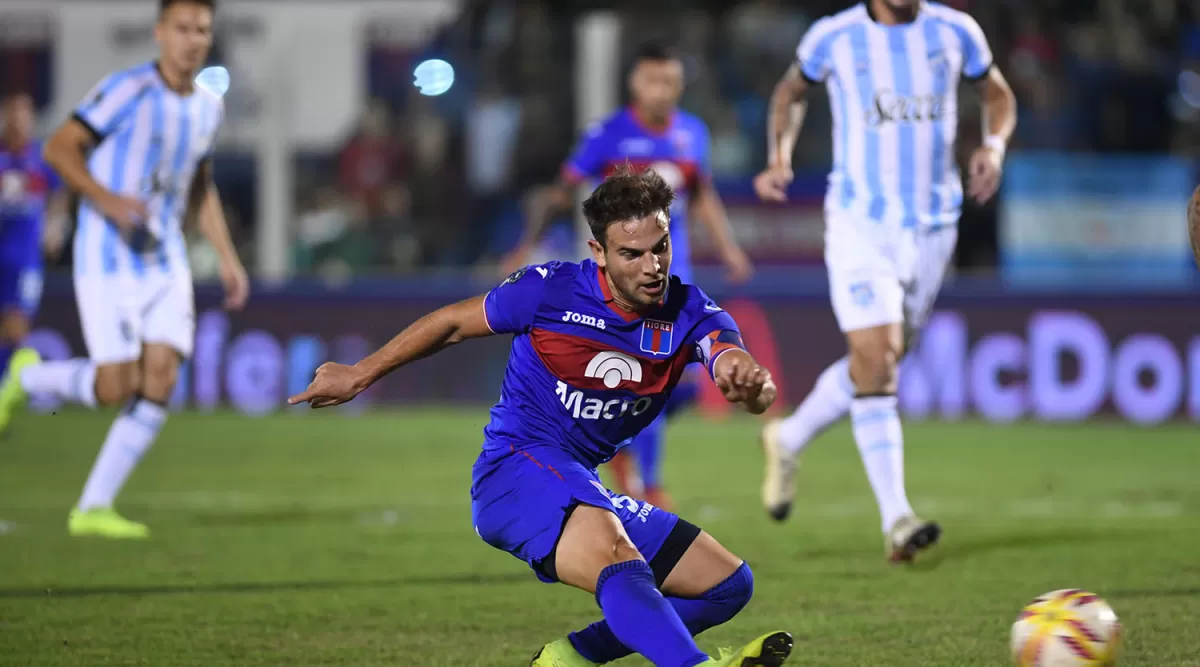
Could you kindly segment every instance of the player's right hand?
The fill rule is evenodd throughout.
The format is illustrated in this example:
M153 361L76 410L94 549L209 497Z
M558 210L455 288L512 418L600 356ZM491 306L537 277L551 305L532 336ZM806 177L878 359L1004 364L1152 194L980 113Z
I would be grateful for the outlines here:
M772 165L757 175L754 180L754 189L761 200L773 202L784 202L787 198L787 189L794 177L791 167L784 165Z
M314 379L305 391L288 399L288 405L296 405L300 403L309 403L311 408L320 408L338 405L352 400L369 385L359 367L329 362L323 364L317 369Z
M148 219L148 210L145 203L133 197L110 193L96 202L104 216L123 230L131 230L143 224Z

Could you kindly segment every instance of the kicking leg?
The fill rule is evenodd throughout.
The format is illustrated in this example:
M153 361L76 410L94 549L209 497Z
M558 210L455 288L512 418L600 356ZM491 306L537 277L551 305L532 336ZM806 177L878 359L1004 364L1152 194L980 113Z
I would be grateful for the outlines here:
M563 582L594 594L607 622L607 627L617 641L656 664L671 667L692 667L710 660L696 645L689 630L674 608L657 588L654 573L626 533L619 518L610 510L581 505L574 511L564 527L554 557L557 578Z
M900 323L895 323L847 332L850 351L850 375L854 379L856 394L851 406L851 417L855 439L879 507L889 558L894 562L911 560L916 552L933 544L940 534L940 526L916 518L907 498L904 477L903 436L898 410L896 370L903 349L904 333Z
M115 499L137 465L156 439L167 417L166 405L174 388L179 366L179 353L166 345L148 344L144 347L142 363L132 368L138 373L120 378L119 388L106 390L103 381L98 382L97 394L109 400L120 394L127 406L113 423L90 474L76 509L72 512L69 525L72 535L95 534L111 537L139 538L148 536L148 529L143 525L123 519L112 510ZM102 381L111 376L105 367L98 376Z
M779 521L785 520L790 513L795 493L795 472L799 455L814 438L848 413L856 391L849 373L849 357L843 357L826 369L819 377L813 389L791 416L780 420L770 420L764 426L761 437L765 458L764 480L762 487L762 502L769 515Z

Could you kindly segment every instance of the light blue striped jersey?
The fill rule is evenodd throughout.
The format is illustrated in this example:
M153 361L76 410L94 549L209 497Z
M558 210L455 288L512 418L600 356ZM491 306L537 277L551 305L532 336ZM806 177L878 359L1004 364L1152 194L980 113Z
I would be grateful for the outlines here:
M957 94L960 78L978 79L987 75L993 63L992 52L977 22L967 14L934 2L922 2L915 22L893 26L876 23L864 2L814 23L796 49L802 75L812 83L823 82L827 86L833 119L834 157L826 199L826 212L903 227L955 225L960 214L963 192L953 150L957 132Z
M168 88L154 61L107 76L85 98L72 116L91 131L97 143L88 160L89 173L103 186L116 193L137 197L146 203L150 214L146 230L124 237L114 225L109 223L92 203L84 199L80 204L74 242L75 275L131 275L138 278L152 272L187 270L188 259L181 226L192 181L201 162L211 156L223 113L221 98L198 87L185 96Z

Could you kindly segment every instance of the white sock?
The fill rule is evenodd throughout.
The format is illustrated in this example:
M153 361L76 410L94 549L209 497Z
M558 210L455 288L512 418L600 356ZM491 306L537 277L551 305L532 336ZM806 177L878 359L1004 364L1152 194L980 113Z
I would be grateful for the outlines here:
M902 428L898 412L898 401L895 395L854 398L850 410L854 436L881 513L883 532L887 532L897 519L913 513L905 492L904 476Z
M88 358L77 358L63 361L48 361L29 367L20 376L20 383L27 393L37 395L50 395L59 399L91 407L96 407L95 386L96 368Z
M141 398L135 398L129 407L120 414L111 427L103 446L90 473L77 507L82 510L111 507L118 493L142 457L149 449L165 422L167 415L166 407Z
M835 362L820 375L812 390L792 414L781 422L779 434L780 443L784 449L794 455L798 454L818 435L846 414L850 408L855 392L854 386L849 374L849 357L844 357Z

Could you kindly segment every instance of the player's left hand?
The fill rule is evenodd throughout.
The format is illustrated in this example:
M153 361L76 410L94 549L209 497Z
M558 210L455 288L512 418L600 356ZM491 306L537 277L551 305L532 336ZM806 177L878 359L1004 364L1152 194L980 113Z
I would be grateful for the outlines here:
M995 195L1000 185L1003 165L1003 156L995 149L985 146L981 146L974 151L971 157L969 165L968 195L981 204L985 203Z
M223 306L228 310L241 310L245 305L248 299L250 289L250 285L247 273L241 263L236 261L221 263L219 274L225 290L226 296Z
M715 383L727 401L734 403L745 403L753 412L761 413L773 403L776 397L777 389L769 371L755 363L745 354L733 356L728 363L722 365L716 374Z
M366 388L362 374L356 366L328 362L321 365L316 371L314 379L305 391L288 399L288 405L296 405L300 403L309 403L311 408L321 408L333 406L348 402L354 398Z

